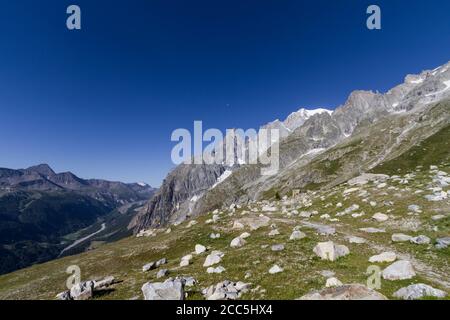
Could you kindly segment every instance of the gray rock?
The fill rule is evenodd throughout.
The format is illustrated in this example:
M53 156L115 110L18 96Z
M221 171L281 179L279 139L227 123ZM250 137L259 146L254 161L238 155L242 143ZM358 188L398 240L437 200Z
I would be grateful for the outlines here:
M425 284L413 284L402 288L397 291L393 294L394 297L399 298L406 300L413 300L420 299L426 297L432 297L443 298L447 296L447 293L441 290L437 289Z
M196 254L200 254L206 251L206 247L200 244L196 244L195 246L195 250Z
M292 240L298 240L302 239L306 237L306 234L298 230L294 230L291 235L289 239Z
M341 257L342 257L349 254L350 252L348 248L346 247L347 246L334 244L331 240L327 242L320 242L314 247L313 252L319 257L323 260L327 260L334 261Z
M383 295L374 290L370 289L363 285L359 284L349 284L336 287L327 288L319 291L314 291L305 295L300 298L300 300L387 300L387 298Z
M349 236L345 238L351 243L360 244L366 243L365 242L367 241L363 238L354 236Z
M101 289L107 287L108 287L114 283L115 279L113 276L108 276L103 279L98 281L94 281L94 290Z
M144 296L144 300L184 300L184 288L182 280L169 280L164 282L151 283L149 282L143 285L142 290Z
M435 247L438 249L442 249L447 248L450 244L450 237L445 237L441 238L437 238L436 240L436 244Z
M395 261L397 257L395 252L384 252L378 255L375 255L369 258L369 262L376 263L391 262Z
M272 245L271 248L272 251L283 251L285 247L283 244L275 244L277 245Z
M431 239L428 237L424 235L419 235L419 236L411 238L410 241L411 243L418 244L427 244L431 243Z
M402 280L414 278L416 274L412 265L409 261L405 260L401 260L392 264L385 269L383 270L382 275L385 280Z
M169 271L166 269L163 269L159 270L156 276L156 278L159 278L157 279L164 277L168 275Z
M76 300L87 300L91 298L92 298L94 290L94 282L92 281L87 281L74 285L70 290L70 295L71 299Z
M270 274L274 274L279 273L285 271L282 268L277 265L273 265L270 269L269 272Z
M56 295L56 299L59 300L71 300L70 292L71 291L68 290L64 291Z
M393 234L391 238L393 242L406 242L411 240L412 238L411 236L399 233L395 233L397 234Z
M245 245L246 243L246 242L243 238L239 237L237 237L233 239L230 244L230 247L235 248L241 247Z
M167 263L167 259L165 258L163 258L159 260L155 263L155 267L157 268L160 267L160 266L165 264Z
M208 267L218 263L222 260L221 259L224 255L224 253L220 251L214 250L207 256L203 265L204 267Z
M146 272L155 268L156 266L155 267L155 262L151 262L146 264L142 267L142 271L145 272Z

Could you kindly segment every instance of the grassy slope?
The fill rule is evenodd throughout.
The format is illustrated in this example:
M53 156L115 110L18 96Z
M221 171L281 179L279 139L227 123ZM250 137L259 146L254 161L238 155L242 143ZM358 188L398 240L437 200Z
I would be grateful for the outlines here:
M269 226L252 232L244 247L235 249L229 247L230 241L244 231L231 230L232 222L240 217L242 210L238 210L233 216L223 213L218 224L204 224L209 215L198 218L198 224L187 229L187 222L172 228L172 233L165 234L162 229L156 237L142 238L131 237L111 244L104 245L93 251L41 264L0 277L0 299L51 299L64 288L67 275L64 270L71 265L80 265L83 280L112 275L122 282L114 285L114 291L96 298L101 299L120 299L141 298L140 286L147 281L156 281L156 270L143 274L141 268L143 264L165 257L170 261L165 268L170 269L170 276L181 275L194 276L200 283L190 292L189 299L201 299L200 289L225 279L249 281L253 288L261 288L247 294L244 298L294 299L313 289L321 289L326 280L318 273L322 270L333 270L343 283L359 282L365 283L369 257L380 252L380 247L414 257L416 263L430 267L435 274L446 275L450 274L449 259L449 249L438 250L431 246L420 246L408 243L392 244L389 236L396 231L413 235L426 234L433 239L450 234L450 218L434 222L430 218L433 214L450 212L449 202L434 203L426 201L422 196L416 195L411 191L421 189L432 179L427 170L416 172L417 178L406 186L393 181L388 184L397 190L387 192L371 184L364 187L369 193L368 200L377 202L377 207L372 207L354 192L346 197L342 196L345 184L323 194L319 192L311 196L312 206L304 209L299 203L294 206L300 210L316 210L320 213L309 220L332 225L338 230L337 236L318 236L314 230L302 227L308 238L293 242L288 240L293 227L306 220L295 216L289 218L280 212L270 214L271 222L276 224L281 235L268 238ZM213 275L207 274L202 265L206 255L194 256L192 265L182 268L178 266L181 257L193 251L196 243L200 243L212 249L222 250L226 254L221 264L227 269L225 273ZM320 261L311 250L318 241L330 240L349 246L351 254L335 262ZM394 291L407 284L421 282L445 289L430 271L419 271L417 277L412 280L398 281L383 281L380 291L390 298ZM357 219L350 216L339 217L340 222L330 222L319 218L320 214L327 213L333 215L354 203L359 204L366 215ZM392 221L378 224L369 218L376 212L386 212L391 209ZM421 224L421 232L405 231L399 221L418 220ZM347 234L358 235L370 241L366 244L349 244L344 238ZM418 216L408 216L406 207L412 203L420 205L425 211ZM386 234L367 234L357 229L369 226L386 228ZM284 242L286 249L281 252L273 252L268 248L262 249L260 245L270 245ZM283 267L285 272L271 276L267 270L275 263ZM221 232L222 238L214 240L209 238L210 232ZM388 208L382 204L385 200L394 201L394 206ZM450 172L449 163L443 163L439 169ZM245 272L252 272L252 277L244 280ZM343 203L343 209L335 208L338 201ZM432 231L436 225L439 231ZM388 264L378 264L382 268Z

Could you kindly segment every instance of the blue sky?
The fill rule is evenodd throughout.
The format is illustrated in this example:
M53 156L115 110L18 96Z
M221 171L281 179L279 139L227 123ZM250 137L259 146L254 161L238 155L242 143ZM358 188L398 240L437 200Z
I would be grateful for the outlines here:
M0 2L0 167L20 168L43 162L48 163L58 171L69 170L85 178L95 177L129 182L142 180L158 187L170 168L171 133L176 128L192 129L194 120L202 120L206 128L253 128L277 118L281 119L302 106L334 108L343 103L353 89L368 89L384 91L401 82L406 74L433 68L450 60L449 0L415 1L398 0L380 1L348 0L337 1L263 0L136 0L6 1ZM77 3L82 9L82 31L68 31L65 26L66 7ZM382 10L382 31L370 31L365 27L366 9L369 4L378 4Z

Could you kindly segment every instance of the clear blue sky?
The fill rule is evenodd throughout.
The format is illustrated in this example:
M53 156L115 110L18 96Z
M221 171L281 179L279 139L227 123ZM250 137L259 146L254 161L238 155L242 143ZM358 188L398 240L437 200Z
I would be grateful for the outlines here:
M250 128L287 115L302 106L334 108L344 102L353 89L370 89L383 91L403 81L404 75L435 67L450 60L450 0L398 0L380 1L346 0L337 1L263 0L75 0L67 1L33 0L1 1L0 7L0 167L18 168L44 162L61 171L69 170L85 178L94 177L126 181L145 181L157 187L171 167L170 152L173 145L169 136L175 128L192 128L194 120L203 120L205 126L222 129L235 127ZM78 4L82 10L82 31L73 32L65 29L66 9L69 4ZM369 4L379 4L382 10L382 31L370 31L365 28L366 9Z

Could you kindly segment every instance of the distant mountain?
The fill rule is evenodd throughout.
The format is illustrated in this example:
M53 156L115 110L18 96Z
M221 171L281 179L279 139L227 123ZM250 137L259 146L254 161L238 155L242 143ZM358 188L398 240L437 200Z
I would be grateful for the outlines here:
M230 168L224 164L218 164L213 167L206 165L181 165L173 170L167 177L159 190L135 220L135 231L182 221L188 217L194 216L235 203L246 203L278 194L286 194L294 189L314 188L342 182L360 173L373 168L394 156L406 151L445 127L449 123L450 77L450 62L435 69L424 71L418 75L407 75L404 82L385 93L357 90L351 93L345 103L332 111L325 109L310 110L302 109L293 113L284 121L276 120L267 124L262 128L280 128L280 172L273 176L260 176L261 165L236 165ZM358 148L345 145L350 141L357 144ZM226 179L221 178L227 172Z
M41 262L57 257L65 246L77 238L77 234L71 236L67 235L77 232L81 235L88 233L102 221L108 221L107 226L104 233L113 234L116 239L119 234L125 235L129 221L133 218L135 207L151 197L155 189L145 184L114 182L96 179L82 179L70 172L56 173L46 163L28 168L15 170L0 167L0 273L11 271L36 262Z

